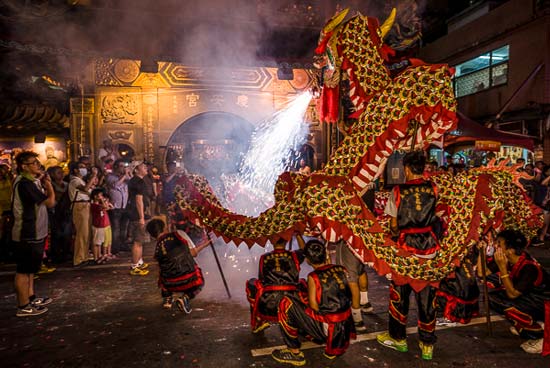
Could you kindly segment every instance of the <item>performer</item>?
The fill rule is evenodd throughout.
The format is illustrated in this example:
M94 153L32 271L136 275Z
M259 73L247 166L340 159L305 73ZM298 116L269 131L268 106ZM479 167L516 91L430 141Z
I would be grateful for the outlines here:
M326 343L324 356L329 359L333 359L337 356L344 354L349 345L350 338L355 338L355 330L353 320L351 316L351 293L347 279L347 273L344 267L327 263L327 255L325 245L316 239L307 242L304 248L306 260L315 269L308 276L308 305L292 296L284 296L279 305L279 318L280 328L287 348L274 350L271 357L279 362L300 366L306 364L305 356L300 350L301 344L298 336L306 336L318 344Z
M528 340L520 345L524 351L531 353L540 353L542 350L544 330L537 321L543 321L545 317L544 301L550 290L550 275L542 268L540 264L525 251L527 241L524 235L516 230L504 230L497 235L495 245L494 261L489 262L487 270L489 285L493 290L489 292L490 307L497 312L505 316L514 325L510 328L510 332ZM481 275L481 259L478 259L478 274Z
M204 284L204 280L201 269L192 258L197 256L199 252L210 244L210 239L196 246L186 233L181 230L170 232L165 231L166 225L161 219L155 218L150 221L146 227L148 233L157 240L155 252L155 257L159 264L160 273L158 282L163 300L163 307L167 309L171 308L174 301L180 310L191 313L190 299L193 299L201 290ZM181 293L181 297L173 298L174 293Z
M391 232L397 236L397 246L402 253L408 254L412 257L427 258L434 258L440 246L434 230L438 227L438 219L435 212L437 199L437 188L433 183L424 179L423 174L426 160L423 151L412 151L403 156L403 163L406 180L405 184L395 186L384 211L391 217ZM436 289L429 285L418 291L414 290L410 284L397 285L393 280L390 287L389 320L389 331L377 336L378 343L401 352L407 352L406 329L410 293L414 291L418 307L418 327L422 359L431 361L433 353L433 346L436 341L435 331L436 315L435 305Z
M287 242L281 238L274 245L274 250L261 256L259 264L258 278L249 279L246 284L246 292L248 300L250 304L252 333L257 333L269 327L273 323L278 323L278 317L277 315L279 303L285 295L294 295L306 289L305 281L299 279L300 265L304 260L305 257L303 252L304 244L304 240L298 233L296 236L300 249L292 252L285 249Z
M479 296L480 292L474 268L478 254L474 246L469 252L463 260L460 266L455 269L453 277L448 277L442 280L437 291L437 311L442 314L442 318L437 318L436 326L453 326L457 323L468 324L472 318L479 316Z

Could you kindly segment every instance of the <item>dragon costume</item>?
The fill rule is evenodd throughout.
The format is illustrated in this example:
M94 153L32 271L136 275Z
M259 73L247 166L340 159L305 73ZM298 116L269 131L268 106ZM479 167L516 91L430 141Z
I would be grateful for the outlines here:
M380 27L376 19L358 14L345 21L348 10L344 10L329 21L322 31L316 52L315 65L322 70L322 90L320 101L320 116L322 122L335 123L340 120L342 96L345 90L352 105L354 123L350 126L344 139L324 167L308 176L287 172L280 175L275 187L275 204L257 217L248 217L230 212L220 204L203 178L193 175L181 177L176 188L177 202L184 215L222 237L227 242L265 245L268 240L273 242L281 238L289 240L295 231L317 229L326 240L335 241L343 238L356 256L376 269L379 274L390 275L397 284L408 282L418 290L429 284L436 286L440 280L452 273L468 250L489 227L519 226L528 237L542 224L537 211L518 183L520 174L504 165L473 169L455 176L447 173L430 177L439 189L439 208L446 218L447 234L441 241L441 249L435 258L426 260L399 253L393 246L387 225L379 221L366 207L358 194L382 173L386 159L394 150L427 149L431 141L440 140L444 133L456 128L456 105L451 80L454 71L446 65L430 65L415 59L408 59L399 73L388 69L393 50L383 43L384 36L391 27L395 13Z

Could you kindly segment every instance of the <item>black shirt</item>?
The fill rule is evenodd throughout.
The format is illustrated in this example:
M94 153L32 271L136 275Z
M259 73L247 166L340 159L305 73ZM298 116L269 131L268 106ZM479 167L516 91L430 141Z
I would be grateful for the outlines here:
M133 176L128 183L128 202L126 208L128 216L131 221L139 221L140 219L136 204L136 196L141 195L143 199L144 213L145 214L148 204L148 200L146 200L146 191L145 184L142 178L137 176Z

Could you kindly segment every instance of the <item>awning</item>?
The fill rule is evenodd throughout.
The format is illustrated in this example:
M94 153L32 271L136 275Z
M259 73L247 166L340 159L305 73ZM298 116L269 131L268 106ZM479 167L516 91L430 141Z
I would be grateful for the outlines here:
M534 143L533 139L519 135L509 133L486 127L469 118L460 112L457 112L458 121L456 130L446 133L444 139L444 147L459 143L475 143L475 141L495 141L505 145L516 146L522 147L531 151L534 151Z

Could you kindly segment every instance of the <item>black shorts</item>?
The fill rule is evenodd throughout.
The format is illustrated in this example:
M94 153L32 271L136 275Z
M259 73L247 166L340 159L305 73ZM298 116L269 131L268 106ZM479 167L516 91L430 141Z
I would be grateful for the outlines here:
M34 241L36 240L28 241L14 242L15 246L16 273L25 274L34 274L38 272L41 266L45 244L45 239Z

